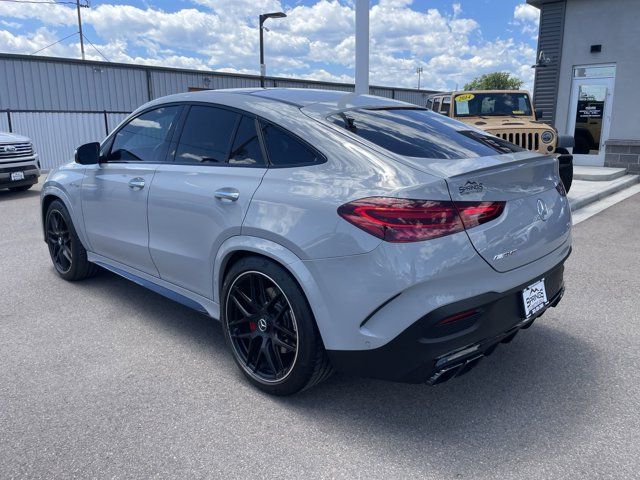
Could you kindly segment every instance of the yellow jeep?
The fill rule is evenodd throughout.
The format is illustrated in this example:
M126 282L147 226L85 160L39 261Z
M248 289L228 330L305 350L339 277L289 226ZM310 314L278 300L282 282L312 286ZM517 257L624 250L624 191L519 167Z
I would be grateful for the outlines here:
M559 136L556 129L538 120L543 112L533 109L528 92L512 90L483 90L481 91L463 91L434 94L428 97L426 107L436 112L451 117L497 136L526 149L544 154L557 154L560 167L560 175L566 190L570 189L573 176L573 158L567 149L573 147L573 137L564 135Z

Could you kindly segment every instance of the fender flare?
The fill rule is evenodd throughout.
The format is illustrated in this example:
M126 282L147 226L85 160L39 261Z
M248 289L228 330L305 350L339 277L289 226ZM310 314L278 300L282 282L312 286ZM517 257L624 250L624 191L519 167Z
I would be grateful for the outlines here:
M278 263L292 275L302 290L314 315L321 337L323 336L323 326L328 325L329 314L316 281L302 260L288 249L272 241L258 237L241 235L228 238L219 248L214 261L213 282L213 296L214 302L220 305L220 318L222 313L222 305L220 294L222 283L222 275L231 256L237 252L249 252L268 257Z
M46 236L44 230L44 212L42 212L42 206L46 197L52 196L58 198L63 203L72 219L74 228L84 248L89 251L90 249L85 233L83 220L81 215L79 216L73 206L73 204L66 191L56 184L46 183L41 192L41 224L43 232L43 237L46 242Z

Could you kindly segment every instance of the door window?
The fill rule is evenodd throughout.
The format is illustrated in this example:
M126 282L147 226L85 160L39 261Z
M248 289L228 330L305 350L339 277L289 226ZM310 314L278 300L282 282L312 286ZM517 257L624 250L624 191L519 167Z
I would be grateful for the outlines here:
M310 147L297 138L272 124L264 122L261 125L266 148L270 161L273 166L297 166L323 162L323 158Z
M435 98L437 99L434 99L433 109L435 112L439 112L440 108L440 98Z
M229 155L233 133L240 117L239 113L221 108L196 105L190 108L176 150L175 161L181 163L225 163Z
M451 103L450 98L446 97L443 100L441 108L441 113L442 113L447 116L449 115Z
M116 133L107 161L158 162L164 161L169 136L178 119L182 106L167 106L148 111L134 118Z
M578 97L577 106L575 114L575 126L574 135L575 145L573 151L574 154L583 154L598 155L600 151L601 138L607 89L606 85L591 85L586 84L578 86Z

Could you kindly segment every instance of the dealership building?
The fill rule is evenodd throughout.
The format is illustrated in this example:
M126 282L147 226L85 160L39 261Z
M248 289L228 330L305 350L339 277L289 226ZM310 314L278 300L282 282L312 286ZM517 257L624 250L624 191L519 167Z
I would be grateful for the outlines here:
M527 3L541 9L534 93L535 107L543 109L543 119L553 124L561 134L570 134L575 137L574 164L619 167L625 167L632 173L640 173L640 60L640 0L527 0Z

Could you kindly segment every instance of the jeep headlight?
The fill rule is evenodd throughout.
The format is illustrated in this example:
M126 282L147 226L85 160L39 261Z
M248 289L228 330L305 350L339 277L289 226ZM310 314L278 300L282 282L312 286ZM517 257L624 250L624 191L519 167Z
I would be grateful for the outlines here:
M551 131L544 131L541 135L541 139L543 143L550 143L552 142L554 137L554 133Z

